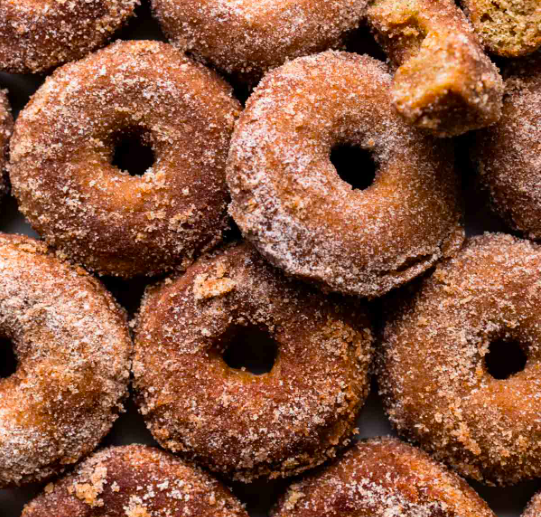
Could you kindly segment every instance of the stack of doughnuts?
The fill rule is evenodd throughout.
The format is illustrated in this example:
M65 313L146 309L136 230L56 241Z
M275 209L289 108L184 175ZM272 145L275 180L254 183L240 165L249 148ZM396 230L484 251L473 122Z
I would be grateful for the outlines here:
M11 91L0 90L0 195L11 194L38 238L12 234L6 204L0 217L0 359L12 354L16 367L0 377L0 490L42 483L41 493L24 507L21 517L248 517L247 509L226 485L256 487L275 479L296 479L274 503L274 517L370 516L381 517L496 517L465 479L502 487L541 477L541 246L541 99L541 9L537 1L427 0L151 0L150 13L169 41L111 39L140 11L136 0L0 0L0 87L7 77ZM467 154L478 183L509 230L466 237L472 211L465 209L460 154ZM393 435L362 440L369 415L362 413L374 376ZM100 450L130 396L153 445L134 444L122 423ZM124 141L136 142L152 156L140 175L117 159ZM41 85L25 105L8 101L21 78L11 74L43 74ZM347 50L365 26L384 51L388 62ZM500 375L492 367L495 346L524 357L516 370ZM137 311L130 315L107 287L133 294L140 283L146 286ZM245 355L266 353L269 360L261 372L247 363ZM537 495L523 516L541 516ZM349 173L335 156L346 149L350 151ZM240 359L232 360L233 349L244 346ZM236 96L242 89L250 94L244 104ZM144 161L131 149L132 161Z

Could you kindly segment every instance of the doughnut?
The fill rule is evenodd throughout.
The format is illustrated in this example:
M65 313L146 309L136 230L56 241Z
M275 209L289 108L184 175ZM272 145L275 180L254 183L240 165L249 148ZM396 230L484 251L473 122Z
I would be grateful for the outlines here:
M528 505L522 516L523 517L541 517L541 493L537 493L532 499Z
M541 148L541 59L527 59L523 64L509 68L506 80L506 91L502 118L499 123L476 134L472 155L478 172L479 182L489 193L493 208L513 229L521 232L532 239L541 239L541 192L538 187L541 176L541 168L539 164L539 155Z
M58 65L81 58L90 52L104 45L110 38L134 13L135 8L141 0L1 0L0 5L0 71L16 73L43 73Z
M292 485L273 513L273 517L338 517L364 515L376 517L398 516L407 517L432 516L445 517L496 517L487 505L467 483L458 476L430 458L423 452L394 438L386 437L359 442L338 461L320 472Z
M266 71L283 64L286 60L322 51L342 45L347 34L358 26L366 10L368 0L275 0L152 0L153 12L168 38L176 45L187 50L201 60L214 65L221 70L249 82L256 82Z
M465 15L455 4L454 0L376 0L368 9L368 21L378 41L388 54L396 69L392 87L392 100L399 113L410 123L441 137L455 136L490 125L499 119L501 112L503 85L498 70L485 54Z
M499 56L512 58L524 56L532 53L541 47L541 5L538 0L461 0L465 10L475 29L489 52Z
M4 176L4 172L6 168L8 155L8 145L12 130L13 121L6 93L8 93L0 89L0 198L4 195L7 190L7 184L6 179Z
M132 347L125 315L102 285L80 268L74 268L47 253L47 247L40 242L23 236L0 234L0 328L1 346L5 346L4 339L12 342L18 369L9 377L0 379L0 488L42 481L61 471L92 451L108 432L123 409L122 400L127 395Z
M424 280L419 291L397 304L391 311L383 333L383 343L377 367L381 392L388 415L393 425L401 435L419 444L438 459L447 463L463 475L491 485L509 485L541 475L541 424L539 417L541 410L541 315L538 308L541 304L539 273L541 269L541 249L538 245L505 234L486 234L469 240L457 257L438 266L432 276ZM508 356L515 346L527 359L523 370L505 378L493 375L488 366L488 355L494 343L500 345Z
M42 493L25 507L21 517L96 517L100 516L145 517L187 516L208 517L248 517L240 502L220 483L204 472L188 465L171 455L156 448L139 445L109 447L96 453L77 467L76 471L57 482L48 484Z
M37 232L62 256L95 272L127 278L137 275L152 275L189 264L196 256L217 244L229 223L227 213L228 194L225 179L225 165L234 123L240 107L228 85L214 73L193 62L169 45L152 41L118 42L78 62L66 65L54 73L34 96L17 121L11 147L10 176L14 193L21 209ZM152 148L156 162L141 176L133 176L111 164L115 147L125 136L133 136Z
M369 297L376 297L410 280L429 268L440 258L453 254L463 240L457 178L453 169L453 156L449 145L426 136L403 121L391 106L391 77L384 64L366 56L329 51L321 54L297 59L268 74L251 96L234 132L227 167L227 176L232 198L230 212L246 238L273 264L291 275L317 284L325 290ZM333 148L347 144L359 147L371 154L377 168L375 181L367 190L355 190L340 178L329 158Z
M163 447L235 480L249 482L259 477L278 478L297 474L334 456L337 450L347 444L355 430L355 422L369 390L368 369L372 354L372 333L366 310L356 301L329 298L285 277L266 263L247 243L231 245L196 261L183 275L152 287L145 295L136 328L136 345L133 370L136 402L153 436ZM278 349L276 360L270 372L259 376L245 369L228 366L222 355L246 333L256 331L272 339ZM261 342L254 338L249 344L255 348Z

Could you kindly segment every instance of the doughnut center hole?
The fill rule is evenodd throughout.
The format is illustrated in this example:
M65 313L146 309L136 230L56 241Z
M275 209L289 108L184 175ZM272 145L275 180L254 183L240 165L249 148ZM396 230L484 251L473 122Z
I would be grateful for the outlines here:
M485 357L485 363L488 373L494 378L500 380L506 379L524 370L527 362L527 356L521 344L515 341L509 340L497 340L490 345L488 354Z
M155 156L151 147L141 132L135 132L131 131L118 136L115 140L115 145L112 164L122 171L129 173L132 176L142 176L155 164Z
M349 184L355 190L364 190L370 187L375 180L377 168L370 152L358 146L347 144L340 144L335 146L331 149L330 160L341 180Z
M262 375L271 371L276 361L278 353L278 348L276 343L269 333L255 326L236 326L227 338L226 346L222 356L224 361L230 368L250 373L254 375Z
M13 343L8 339L4 338L0 338L0 379L8 378L16 372L17 366L17 359L15 353L15 349Z

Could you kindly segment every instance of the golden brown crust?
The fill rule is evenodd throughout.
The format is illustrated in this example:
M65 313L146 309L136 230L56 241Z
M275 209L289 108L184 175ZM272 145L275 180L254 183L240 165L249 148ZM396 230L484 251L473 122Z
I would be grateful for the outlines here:
M169 38L179 47L187 49L200 58L215 65L222 70L252 81L256 80L268 70L281 65L287 60L337 47L342 43L343 37L348 31L357 27L365 11L367 0L152 0L153 11Z
M134 373L138 404L150 430L162 446L233 478L247 482L261 476L272 478L297 474L334 456L337 450L348 443L354 431L356 418L369 390L368 369L372 353L372 335L366 314L358 302L328 299L319 293L286 278L269 266L247 243L233 246L199 260L180 278L166 281L146 293L137 325ZM272 370L261 376L230 368L221 356L239 328L257 328L268 333L278 346L278 355Z
M488 51L503 57L519 57L534 53L541 45L541 3L537 0L461 0L464 7L477 33L480 37Z
M45 480L92 451L110 429L122 407L122 400L127 394L132 346L125 315L100 283L80 268L74 268L49 255L44 244L26 237L0 234L0 336L12 341L19 366L12 376L0 380L0 487Z
M169 45L150 41L131 41L114 44L79 62L62 67L47 80L18 118L12 141L10 175L14 193L23 212L36 230L62 255L99 273L128 277L140 274L150 275L189 264L195 257L221 240L223 231L228 226L227 211L228 194L225 179L225 163L233 126L241 105L232 97L231 88L215 74L190 60ZM116 138L130 131L139 133L153 149L156 161L142 177L131 176L111 164Z
M501 114L503 84L497 68L484 53L472 29L463 13L452 0L376 0L368 11L368 20L378 40L386 50L397 68L392 87L393 102L400 114L410 123L441 137L454 136L492 124L498 120Z
M139 0L0 0L0 70L15 73L32 73L45 72L58 65L81 58L86 54L104 45L108 40L133 14L135 7L139 4Z
M362 516L379 517L391 516L412 517L428 516L449 517L495 517L486 504L461 478L434 461L421 451L392 438L377 438L355 444L341 459L321 472L293 485L273 513L273 517L354 517Z
M494 209L502 217L515 229L534 239L541 239L541 190L539 186L541 179L541 168L539 160L541 153L541 58L531 58L509 68L506 74L506 92L502 119L498 124L478 133L472 154L478 170L481 184L489 191Z
M462 242L461 211L451 149L446 143L437 142L404 122L392 107L390 97L391 76L384 65L368 57L345 53L327 52L293 61L267 75L251 97L236 127L228 160L227 176L232 198L231 213L244 234L266 258L289 274L319 284L324 289L371 297L378 296L410 280L430 267L442 257L452 254ZM350 185L340 179L329 157L333 146L344 143L353 144L371 152L378 169L374 184L366 190L353 190Z
M541 493L537 493L532 499L526 508L522 516L523 517L541 517Z
M249 517L241 505L226 488L207 474L158 449L139 445L113 447L100 451L81 464L74 473L53 484L47 485L44 491L24 508L22 517L129 517L167 517L181 515L203 517Z
M8 155L8 146L13 127L13 120L8 100L6 94L8 93L0 89L0 200L7 190L7 185L6 170Z
M378 369L380 386L389 417L398 431L455 468L460 474L491 484L508 485L541 475L540 411L541 312L541 291L539 281L541 266L541 248L533 243L502 234L487 234L470 240L457 257L439 266L431 277L425 281L417 294L399 304L386 325ZM510 340L520 344L528 358L525 369L503 381L490 376L484 359L492 342Z

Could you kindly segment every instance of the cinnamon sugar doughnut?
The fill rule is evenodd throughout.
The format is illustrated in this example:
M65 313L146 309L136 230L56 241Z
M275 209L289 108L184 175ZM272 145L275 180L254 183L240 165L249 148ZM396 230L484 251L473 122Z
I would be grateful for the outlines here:
M232 96L230 87L215 74L190 60L169 45L152 41L118 42L82 60L59 69L45 83L18 118L12 143L10 175L14 193L23 212L40 235L63 256L98 273L127 277L143 274L151 275L190 263L194 257L219 242L228 223L227 210L228 195L225 179L225 163L234 122L241 107ZM132 176L111 164L115 143L126 134L134 134L151 147L155 155L155 164L141 176Z
M131 342L124 314L101 284L80 268L73 268L49 255L44 244L26 237L0 234L0 337L11 340L18 363L17 371L9 377L0 379L0 488L43 480L71 465L93 450L109 430L122 408L122 399L126 396L130 366Z
M268 74L252 95L236 127L229 156L227 175L232 197L231 213L244 234L266 258L289 274L318 284L327 290L371 297L378 296L410 280L432 266L437 260L454 252L463 240L457 181L450 147L421 133L404 122L393 109L390 96L391 76L383 64L369 57L329 51L318 55L297 59ZM351 186L339 178L330 158L331 149L340 144L352 144L370 152L377 166L376 180L367 190L352 190Z
M0 89L0 200L7 190L7 183L4 175L8 154L7 155L9 141L11 134L13 123L13 121L6 93L8 93Z
M524 512L522 517L541 517L541 493L537 493L532 499Z
M509 225L533 239L541 239L541 191L539 187L541 179L541 167L539 159L541 151L541 58L529 59L518 65L510 68L506 82L506 92L502 119L494 126L478 133L473 151L473 156L477 166L480 182L489 192L494 209Z
M442 137L454 136L492 124L500 118L503 86L497 67L486 56L464 14L455 4L454 0L376 0L368 9L368 20L377 38L397 68L392 87L392 100L398 111L408 122Z
M44 492L27 505L21 517L162 517L183 516L206 517L248 517L240 502L220 483L207 474L182 462L173 456L158 449L139 445L106 448L95 454L79 466L74 473L53 484L46 486Z
M44 72L60 64L81 58L86 54L104 45L107 41L133 14L135 7L141 2L137 0L2 0L0 4L0 70L15 73L31 73Z
M136 352L134 364L134 384L137 402L151 432L162 446L234 479L249 482L260 476L272 478L294 475L322 463L348 442L355 430L356 418L369 390L368 369L371 357L372 336L365 310L356 302L328 298L284 277L270 266L247 244L239 244L198 260L179 278L168 280L147 292L143 302L136 331ZM227 365L221 354L245 332L256 329L268 335L277 345L278 353L272 371L259 376Z
M461 0L464 7L475 29L489 52L505 57L518 57L531 54L541 47L541 3L537 0Z
M187 49L196 56L226 72L253 81L259 79L267 70L282 65L286 60L336 47L341 44L347 32L357 27L365 11L368 0L152 0L153 11L167 36L178 46Z
M386 325L378 370L380 386L389 417L398 432L418 443L437 458L445 461L463 475L491 484L508 485L541 476L541 420L541 312L541 285L538 278L541 267L541 246L503 234L487 234L470 240L457 257L437 267L435 273L425 281L417 294L399 304ZM493 377L490 373L485 359L494 341L511 348L510 342L520 346L527 358L525 369L505 379Z
M496 517L485 502L458 476L433 460L419 450L392 438L378 438L358 443L339 460L321 472L291 486L287 493L273 513L273 517L336 517L355 516L388 517L392 516L411 517L429 516L448 517Z

